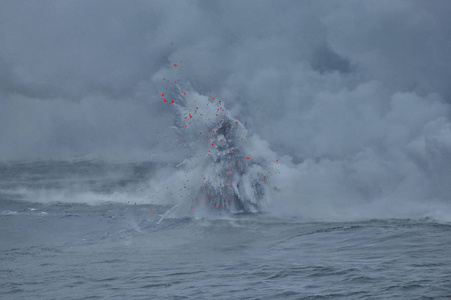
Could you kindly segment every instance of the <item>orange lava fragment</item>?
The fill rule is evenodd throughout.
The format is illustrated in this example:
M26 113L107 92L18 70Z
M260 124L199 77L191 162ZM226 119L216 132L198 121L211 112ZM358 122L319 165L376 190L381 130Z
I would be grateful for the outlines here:
M267 177L268 176L264 176L265 180Z
M217 205L218 209L220 206L221 205Z
M152 213L154 211L151 210L148 212Z
M210 99L215 100L215 98L213 97Z
M228 152L228 154L231 154L231 152Z
M247 159L251 159L252 158L248 156Z
M177 64L174 64L174 67L177 67Z
M163 94L162 92L161 97L164 97L164 93Z
M276 160L276 162L279 162L279 160Z
M171 100L171 103L174 103L174 100Z
M192 118L192 114L190 113L189 112L189 117Z
M235 122L236 126L238 123L239 122Z
M231 172L229 169L228 172Z
M184 125L185 129L187 126L185 123Z
M187 95L185 94L187 93L183 92L184 95Z
M209 136L206 136L207 139L209 139Z
M212 151L208 150L209 153Z
M165 98L164 101L164 102L168 102Z

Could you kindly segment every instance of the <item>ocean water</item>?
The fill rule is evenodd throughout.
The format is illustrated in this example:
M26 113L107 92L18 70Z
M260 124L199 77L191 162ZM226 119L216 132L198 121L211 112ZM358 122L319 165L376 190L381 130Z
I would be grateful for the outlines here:
M366 219L335 222L307 220L303 218L275 216L266 211L255 213L233 213L222 212L198 215L194 212L179 216L167 213L172 209L171 203L156 204L150 200L146 187L147 181L158 173L159 167L151 163L109 163L94 161L58 162L41 161L6 163L0 164L0 299L444 299L451 298L451 224L433 219Z

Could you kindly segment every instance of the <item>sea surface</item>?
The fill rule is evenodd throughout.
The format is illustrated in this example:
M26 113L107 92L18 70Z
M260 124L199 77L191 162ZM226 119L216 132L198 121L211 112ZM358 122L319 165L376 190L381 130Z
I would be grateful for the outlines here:
M368 219L335 222L276 217L269 213L192 215L170 217L166 214L172 206L151 204L146 195L146 182L158 173L158 166L151 163L108 163L96 161L56 162L40 161L0 163L0 299L451 299L451 224L430 219Z

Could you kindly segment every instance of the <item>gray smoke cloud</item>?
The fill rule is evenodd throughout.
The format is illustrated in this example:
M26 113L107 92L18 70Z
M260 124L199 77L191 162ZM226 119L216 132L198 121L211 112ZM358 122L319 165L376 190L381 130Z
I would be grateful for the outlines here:
M393 199L449 199L451 174L451 120L450 115L451 79L451 2L445 0L423 1L258 1L1 1L0 7L0 160L32 159L101 158L121 160L151 160L158 151L164 151L174 117L167 105L162 105L159 93L168 89L168 80L188 81L200 93L222 99L254 133L266 140L288 168L281 176L281 186L296 193L307 191L312 199L334 198L349 202L364 198ZM314 213L316 205L298 207Z

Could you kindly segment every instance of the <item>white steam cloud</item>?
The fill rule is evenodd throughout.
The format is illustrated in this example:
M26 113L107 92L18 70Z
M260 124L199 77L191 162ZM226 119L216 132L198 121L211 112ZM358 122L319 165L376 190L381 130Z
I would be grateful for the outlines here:
M451 173L451 89L448 81L451 76L450 1L353 1L321 1L40 1L36 2L4 1L0 3L0 160L95 158L118 160L181 160L170 155L161 155L173 137L168 129L174 122L174 116L167 105L162 105L159 94L169 89L168 80L189 81L200 94L223 100L241 122L267 142L280 160L277 190L273 196L273 209L276 213L318 217L427 216L450 219Z

